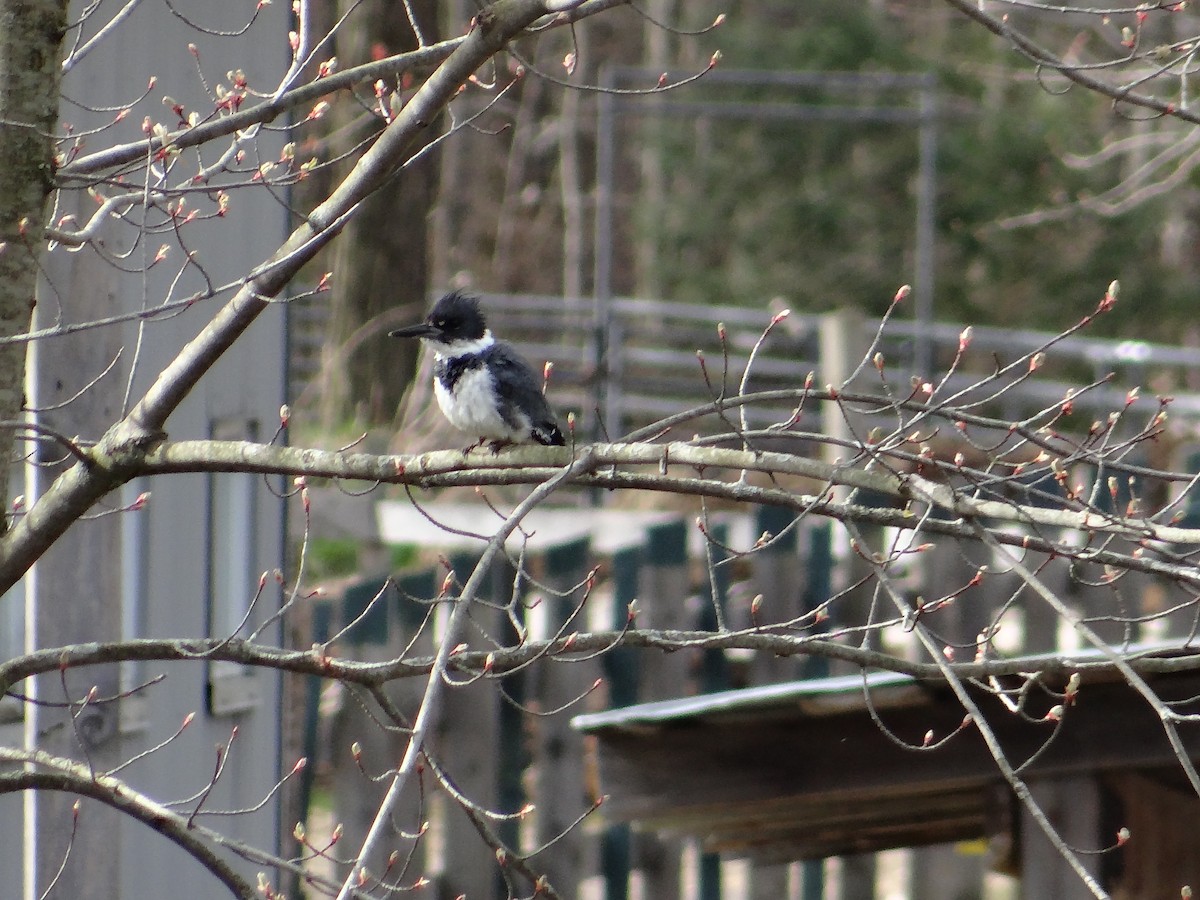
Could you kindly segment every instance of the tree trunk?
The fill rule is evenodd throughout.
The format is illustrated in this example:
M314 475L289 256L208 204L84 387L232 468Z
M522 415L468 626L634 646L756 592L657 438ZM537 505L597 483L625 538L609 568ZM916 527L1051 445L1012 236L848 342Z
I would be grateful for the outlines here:
M427 244L428 220L437 184L435 160L432 153L420 159L366 200L341 236L335 254L332 316L327 351L337 355L344 377L326 394L322 414L328 427L352 410L362 425L390 422L415 369L417 343L389 340L387 331L422 315L429 294ZM338 56L343 66L357 64L384 53L390 54L414 48L417 42L407 19L392 3L370 0L354 14L338 37ZM416 0L411 5L427 43L437 39L437 0ZM346 114L351 120L363 114L360 105L346 104ZM364 137L361 128L345 131L349 144ZM387 313L401 305L414 307L399 319ZM430 126L428 139L434 139L438 129Z
M0 338L22 333L30 328L46 203L53 186L53 134L58 115L60 79L60 46L66 23L67 0L0 0L0 213ZM11 422L19 418L22 410L26 344L0 345L0 421ZM0 428L0 500L8 507L10 462L14 457L12 428ZM7 529L7 519L0 515L0 533Z

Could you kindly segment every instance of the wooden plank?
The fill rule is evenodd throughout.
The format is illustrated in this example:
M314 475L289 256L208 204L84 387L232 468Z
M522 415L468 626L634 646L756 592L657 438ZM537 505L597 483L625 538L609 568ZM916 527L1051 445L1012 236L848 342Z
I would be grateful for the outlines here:
M921 621L943 642L954 647L957 659L970 659L976 657L978 636L992 624L998 605L995 596L984 590L985 574L977 586L971 587L971 581L991 562L992 550L973 541L962 541L947 537L938 539L933 547L920 556L923 573L921 592L927 603L933 604L957 594L947 603L921 616Z
M800 858L818 858L831 855L856 854L891 848L902 835L910 846L983 836L997 816L992 796L970 784L936 790L925 787L839 796L832 805L821 799L787 797L723 809L716 815L713 807L684 810L672 816L668 828L674 834L702 833L707 849L726 852L769 865Z

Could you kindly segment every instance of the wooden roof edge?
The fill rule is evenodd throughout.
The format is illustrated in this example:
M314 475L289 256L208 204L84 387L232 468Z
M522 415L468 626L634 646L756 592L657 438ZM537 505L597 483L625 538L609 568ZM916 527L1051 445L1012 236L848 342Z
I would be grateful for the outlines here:
M586 734L616 728L650 726L715 714L752 711L781 706L790 706L811 698L844 696L864 688L864 675L853 675L785 682L652 702L575 716L571 721L572 727ZM874 690L893 686L910 687L918 684L911 676L889 672L878 672L865 675L867 689Z
M798 707L811 716L831 715L865 709L864 690L871 692L871 705L877 708L909 705L924 699L929 688L946 684L942 679L921 680L907 674L887 670L822 678L796 680L638 704L575 716L570 723L577 731L589 734L660 727L709 717ZM1112 653L1098 649L1059 651L1035 654L1009 660L1023 671L1037 672L1051 662L1057 671L1070 670L1073 665L1094 666L1105 661ZM1161 657L1200 656L1200 649L1183 646L1176 639L1133 644L1118 651L1123 659L1152 656ZM1091 676L1088 680L1109 680L1113 679Z

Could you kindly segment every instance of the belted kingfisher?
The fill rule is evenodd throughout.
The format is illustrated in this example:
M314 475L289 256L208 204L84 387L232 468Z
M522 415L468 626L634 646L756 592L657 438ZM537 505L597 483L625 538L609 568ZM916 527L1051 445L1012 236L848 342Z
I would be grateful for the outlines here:
M495 339L487 326L477 298L456 290L445 295L434 305L423 323L390 331L392 337L419 338L434 351L436 359L434 384L435 396L444 415L456 428L479 437L478 445L489 439L494 450L508 443L536 443L554 446L565 446L565 440L540 387L539 380L530 365L508 344Z

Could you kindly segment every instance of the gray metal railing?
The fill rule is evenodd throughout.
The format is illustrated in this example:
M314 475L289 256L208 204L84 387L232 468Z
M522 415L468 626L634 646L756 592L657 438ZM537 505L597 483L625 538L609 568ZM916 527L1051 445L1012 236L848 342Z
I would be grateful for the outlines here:
M593 299L521 294L488 294L482 300L496 332L514 343L535 366L553 362L549 389L557 408L576 412L590 436L599 403L607 401L614 438L675 412L736 393L749 356L770 321L772 310L728 305L717 306L638 298L615 298L605 340L611 359L602 392ZM997 393L987 411L1015 419L1058 404L1089 381L1100 381L1112 372L1114 379L1075 398L1075 408L1092 416L1123 408L1129 388L1138 385L1147 399L1152 392L1149 380L1173 395L1172 415L1200 419L1200 393L1190 387L1200 382L1200 348L1076 335L1060 339L1050 332L976 326L960 372L949 379L940 396L965 390L964 403ZM822 387L821 315L792 313L775 327L757 352L747 388L756 391L802 388L810 371ZM964 325L945 323L922 326L910 320L890 320L878 343L886 361L886 375L897 392L906 391L913 373L936 382L954 357ZM305 380L317 374L327 305L304 306L292 360L294 376ZM1052 344L1037 377L1020 380L1028 368L1019 367L1004 379L980 384L999 365L1011 363ZM793 405L783 401L753 408L748 421L753 426L788 419ZM918 337L928 342L931 370L917 373ZM864 319L860 336L864 350L878 332L878 320ZM726 328L724 349L718 336L718 322Z
M604 393L600 391L591 300L540 296L488 294L483 301L497 332L514 341L536 365L547 359L555 364L550 386L557 407L575 410L589 421L605 395L618 434L640 428L668 414L735 393L752 350L771 320L772 310L629 298L614 299L606 342L611 357ZM1052 332L976 327L958 373L949 379L939 396L965 391L961 403L975 403L995 394L985 411L1014 419L1060 404L1070 395L1079 414L1098 415L1123 408L1130 388L1139 385L1150 412L1151 379L1170 386L1172 414L1200 419L1200 394L1187 386L1200 378L1200 349L1138 341L1073 336L1060 339ZM747 390L762 391L800 388L811 371L822 386L822 357L820 315L792 313L775 327L755 357ZM894 390L904 395L914 374L936 382L954 358L964 326L943 322L926 328L908 320L892 320L883 331L878 346L885 359L885 373ZM783 401L754 408L751 425L787 420L793 404ZM1027 378L1028 366L1017 366L1003 378L992 378L997 367L1013 363L1048 347L1037 377ZM917 336L929 342L931 371L916 372ZM878 332L878 320L863 320L860 337L864 351ZM1112 372L1113 380L1078 394L1088 381L1101 381ZM719 322L726 328L724 349L716 331Z

